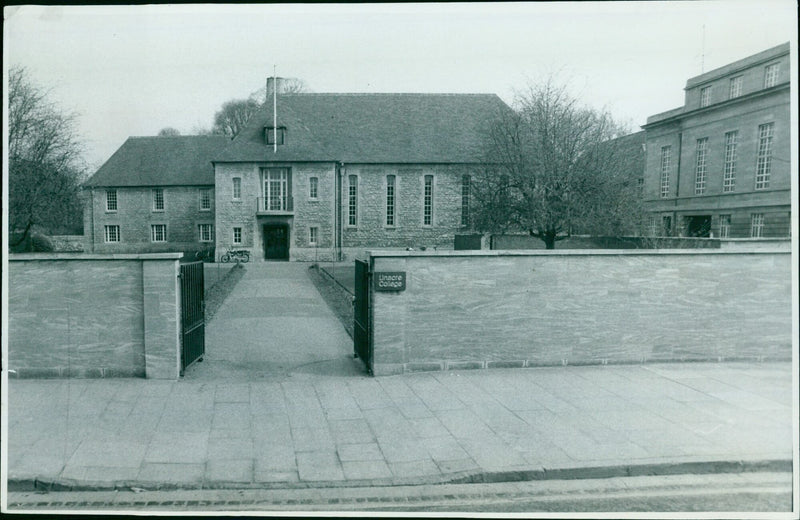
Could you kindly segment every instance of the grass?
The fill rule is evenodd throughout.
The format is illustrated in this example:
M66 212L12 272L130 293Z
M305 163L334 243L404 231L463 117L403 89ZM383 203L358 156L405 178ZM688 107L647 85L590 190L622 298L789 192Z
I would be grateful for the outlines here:
M205 292L205 323L210 322L213 317L244 274L245 270L242 264L238 264L232 267L209 288Z
M327 273L320 269L318 265L314 264L308 270L309 277L329 307L340 321L349 335L353 337L354 318L353 299L353 295ZM351 268L351 284L353 270Z

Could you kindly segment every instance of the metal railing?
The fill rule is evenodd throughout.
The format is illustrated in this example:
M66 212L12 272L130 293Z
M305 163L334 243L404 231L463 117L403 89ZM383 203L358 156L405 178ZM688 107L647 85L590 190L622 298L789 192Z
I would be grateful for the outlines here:
M257 197L257 213L267 214L268 213L286 213L293 212L293 196L285 196L283 197Z

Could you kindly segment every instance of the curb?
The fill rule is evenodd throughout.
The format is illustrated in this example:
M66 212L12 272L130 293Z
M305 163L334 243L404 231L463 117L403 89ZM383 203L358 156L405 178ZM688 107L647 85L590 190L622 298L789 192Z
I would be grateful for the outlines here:
M71 479L7 479L8 492L26 492L37 491L52 492L129 490L134 488L150 491L163 491L201 489L293 489L351 487L383 487L417 485L492 483L517 482L543 480L569 480L690 474L709 474L765 472L791 472L794 464L791 460L776 459L748 461L716 461L562 468L469 473L462 472L448 475L405 478L327 481L244 483L240 482L202 482L168 483L137 481L79 481Z

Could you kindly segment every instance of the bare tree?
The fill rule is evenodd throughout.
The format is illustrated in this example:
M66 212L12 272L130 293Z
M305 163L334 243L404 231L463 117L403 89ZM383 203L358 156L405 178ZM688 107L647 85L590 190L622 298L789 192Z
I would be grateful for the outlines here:
M157 135L162 137L175 136L179 136L181 135L180 131L172 127L165 127L160 130Z
M625 168L623 148L615 139L624 132L607 113L581 106L565 89L551 79L541 84L532 86L517 96L514 109L500 113L490 132L490 144L486 161L490 166L478 174L472 184L472 191L475 202L472 225L478 230L499 233L510 231L524 231L544 242L547 249L554 249L555 242L568 237L577 230L595 233L615 233L635 218L630 202L637 189L637 180Z
M10 246L18 247L27 242L33 229L38 227L47 232L73 232L82 226L82 214L79 196L79 180L85 169L81 156L82 149L77 136L75 114L65 112L48 99L48 93L33 83L23 67L12 67L9 71L8 151L9 163L9 220Z

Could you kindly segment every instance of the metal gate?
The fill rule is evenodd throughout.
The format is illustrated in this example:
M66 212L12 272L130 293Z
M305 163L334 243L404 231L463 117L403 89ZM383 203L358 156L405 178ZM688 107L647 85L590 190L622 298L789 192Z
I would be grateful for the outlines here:
M355 290L354 313L354 356L360 358L364 363L369 373L372 374L373 362L373 352L370 325L371 320L370 311L370 276L369 265L366 261L355 260Z
M181 376L189 365L203 357L205 348L204 335L204 267L203 261L180 264L181 306Z

